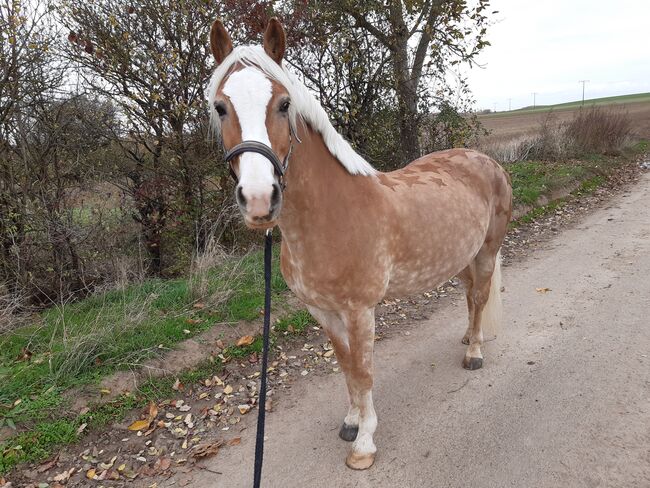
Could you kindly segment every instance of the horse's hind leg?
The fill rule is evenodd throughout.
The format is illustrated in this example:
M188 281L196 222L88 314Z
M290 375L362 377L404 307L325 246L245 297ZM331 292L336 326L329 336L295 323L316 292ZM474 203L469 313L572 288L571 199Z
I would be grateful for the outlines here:
M472 290L474 281L473 277L472 264L471 264L463 270L458 276L465 288L468 313L468 326L464 335L461 341L464 344L469 345L469 341L474 327L474 302L472 296Z
M468 303L469 319L470 323L463 340L468 346L463 362L463 367L470 370L480 369L483 364L483 357L481 351L481 346L483 342L483 328L486 324L490 328L496 327L497 324L492 322L500 320L500 264L497 252L484 245L470 265L461 274L461 279L465 283Z

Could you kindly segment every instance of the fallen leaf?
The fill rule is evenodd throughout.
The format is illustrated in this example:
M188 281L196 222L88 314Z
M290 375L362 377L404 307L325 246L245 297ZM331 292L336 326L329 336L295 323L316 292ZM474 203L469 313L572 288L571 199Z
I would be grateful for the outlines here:
M128 430L135 431L139 431L147 429L149 427L150 423L149 421L145 419L146 420L138 420L134 422L130 425L128 426Z
M76 469L75 468L71 468L68 470L64 471L53 478L53 481L58 482L66 483L69 479Z
M539 293L548 293L546 292L551 291L551 289L546 287L541 287L543 288L536 288L536 291Z
M204 458L213 456L217 454L222 443L221 441L218 441L214 443L209 443L199 444L194 447L192 451L192 457L197 458Z
M163 458L158 458L154 464L153 469L159 472L163 472L169 469L171 465L171 458L167 457L161 457Z
M240 413L241 414L243 415L247 413L251 410L251 406L250 405L242 404L237 406Z
M236 438L232 438L228 443L228 446L232 446L239 445L241 442L241 437L234 437Z
M86 477L91 480L92 480L95 478L96 474L96 471L93 467L86 472Z
M58 459L58 455L51 460L40 465L36 470L38 473L42 473L49 470L57 463Z
M78 428L76 432L77 435L81 434L85 429L87 427L87 423L82 423Z
M201 303L202 302L198 302L194 304L193 307L197 309L201 309L205 308L205 304Z
M110 461L109 463L101 463L100 462L99 467L104 470L108 470L113 467L114 464L117 458L117 456L114 456Z
M153 402L151 402L148 407L148 411L146 419L133 422L128 428L128 430L137 431L146 430L156 417L158 413L157 405Z
M16 359L18 361L29 361L31 358L33 354L30 350L25 347L24 347Z
M158 410L157 405L153 402L149 403L148 418L150 422L154 420L158 414Z
M231 385L227 385L223 390L224 394L228 395L232 393L233 391L233 387Z
M254 341L254 337L251 335L245 335L247 336L243 336L237 341L236 346L246 346L251 345Z

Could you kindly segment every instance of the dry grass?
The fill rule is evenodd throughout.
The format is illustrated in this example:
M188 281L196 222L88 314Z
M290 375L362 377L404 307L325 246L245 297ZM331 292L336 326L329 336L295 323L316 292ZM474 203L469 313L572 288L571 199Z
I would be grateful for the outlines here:
M227 299L227 293L223 296L216 295L223 295L212 290L210 285L213 272L223 265L228 255L213 236L209 237L204 249L196 252L191 263L188 285L190 296L197 301L209 298L216 299L220 301ZM211 298L207 295L213 295Z
M27 298L19 292L10 293L9 288L6 284L0 284L0 335L8 332L21 326L24 322L28 315L26 308Z
M540 125L549 111L536 112L513 112L484 115L479 115L479 122L491 133L481 139L482 144L501 141L512 140L537 132ZM631 119L633 128L633 135L643 139L650 139L650 102L636 102L615 105L601 106L609 111L625 113ZM558 123L570 123L580 110L580 107L553 111Z
M605 154L619 151L628 139L632 128L631 120L626 113L610 111L597 107L579 111L572 121L566 125L565 130L566 135L572 142L576 149L583 152L601 153Z
M551 112L547 113L540 121L537 130L528 132L515 136L506 135L483 140L476 148L502 163L510 163L533 159L554 161L576 157L590 153L613 154L617 153L629 139L631 134L632 122L629 116L623 112L595 107L577 111L571 121L564 121Z

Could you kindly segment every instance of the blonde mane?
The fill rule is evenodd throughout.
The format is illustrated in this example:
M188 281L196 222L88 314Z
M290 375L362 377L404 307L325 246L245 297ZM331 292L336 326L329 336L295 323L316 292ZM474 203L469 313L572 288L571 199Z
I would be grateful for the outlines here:
M244 46L236 47L213 72L206 93L209 105L210 119L213 129L218 133L220 129L220 120L215 110L214 105L217 89L230 70L236 63L259 68L268 77L284 86L287 90L291 99L291 103L289 113L290 123L295 131L298 120L308 124L316 131L322 135L325 144L334 157L343 165L350 174L363 175L372 175L377 172L367 161L354 151L348 142L334 129L325 111L303 83L293 74L279 65L266 54L261 46Z

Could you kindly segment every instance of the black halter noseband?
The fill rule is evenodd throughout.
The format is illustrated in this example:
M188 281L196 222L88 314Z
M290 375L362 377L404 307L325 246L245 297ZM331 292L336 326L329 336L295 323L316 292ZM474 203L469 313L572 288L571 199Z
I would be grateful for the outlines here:
M286 183L284 180L285 173L288 167L289 161L293 146L293 141L291 135L292 130L290 130L289 142L290 142L289 150L282 163L275 153L268 145L258 141L252 140L247 140L236 145L227 152L224 157L225 162L228 163L230 174L237 184L238 178L232 167L232 160L238 156L246 152L253 152L261 155L270 161L274 168L274 172L277 176L281 191L285 191Z

